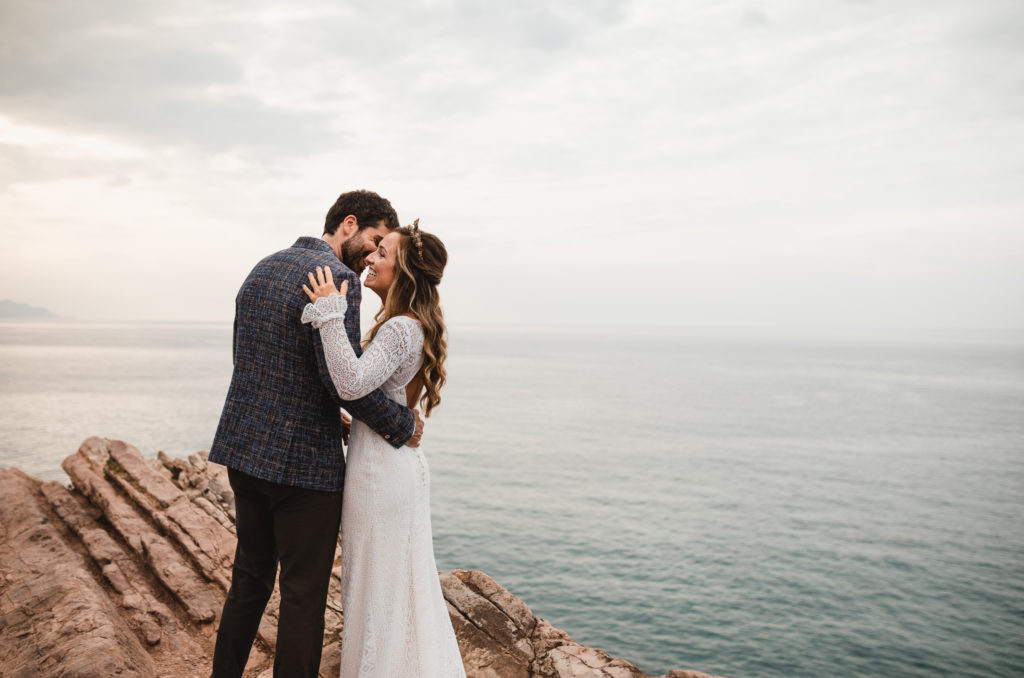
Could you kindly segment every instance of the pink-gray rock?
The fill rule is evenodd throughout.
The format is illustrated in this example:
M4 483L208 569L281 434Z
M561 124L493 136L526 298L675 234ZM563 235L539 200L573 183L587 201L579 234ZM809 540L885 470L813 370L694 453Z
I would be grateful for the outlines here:
M233 498L224 468L206 461L205 453L190 455L188 460L173 459L161 452L156 460L146 460L136 448L121 441L91 437L62 464L74 486L40 482L14 469L0 469L0 668L2 678L108 677L165 678L208 675L217 620L229 582L235 542ZM482 572L457 570L439 575L469 678L648 678L636 666L602 651L577 644L568 634L535 617L525 603ZM332 574L320 676L338 676L344 621L340 601L340 564ZM263 619L245 678L271 676L279 597L276 590ZM712 678L699 672L676 670L660 678Z

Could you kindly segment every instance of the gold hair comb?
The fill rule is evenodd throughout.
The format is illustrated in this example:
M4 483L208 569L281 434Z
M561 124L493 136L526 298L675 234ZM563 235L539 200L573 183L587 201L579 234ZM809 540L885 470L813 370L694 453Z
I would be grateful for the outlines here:
M421 235L418 224L419 220L417 217L414 221L411 227L411 236L417 249L419 260L422 264L424 260L423 255L423 247Z

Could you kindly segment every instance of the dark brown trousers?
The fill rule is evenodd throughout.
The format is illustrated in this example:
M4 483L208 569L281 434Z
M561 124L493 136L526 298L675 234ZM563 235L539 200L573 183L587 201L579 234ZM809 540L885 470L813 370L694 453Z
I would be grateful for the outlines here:
M212 678L241 678L266 605L273 590L279 563L281 601L274 667L274 678L316 678L321 660L326 600L340 524L342 493L303 489L269 482L229 469L228 476L234 493L238 541L231 584L220 620L214 654Z

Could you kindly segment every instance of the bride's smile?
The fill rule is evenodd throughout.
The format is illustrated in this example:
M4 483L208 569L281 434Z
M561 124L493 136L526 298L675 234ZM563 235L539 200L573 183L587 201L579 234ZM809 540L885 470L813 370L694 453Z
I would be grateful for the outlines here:
M368 255L366 259L367 265L367 275L364 283L366 287L376 292L382 300L386 300L389 289L394 281L395 253L401 236L397 233L391 232L380 241L376 250Z

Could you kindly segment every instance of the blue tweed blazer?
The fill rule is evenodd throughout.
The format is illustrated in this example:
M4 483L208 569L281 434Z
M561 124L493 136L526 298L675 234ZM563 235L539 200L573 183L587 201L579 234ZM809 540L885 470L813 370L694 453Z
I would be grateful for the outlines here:
M237 293L233 346L234 373L208 459L252 476L275 483L317 490L337 491L343 489L344 467L340 406L399 448L412 436L416 424L411 410L387 397L379 390L355 401L341 401L331 381L318 332L300 322L302 308L309 301L302 289L308 273L318 266L331 267L337 286L345 279L349 284L345 327L357 355L361 355L359 307L362 289L357 275L339 261L328 243L319 238L301 237L291 247L266 257L254 267Z

